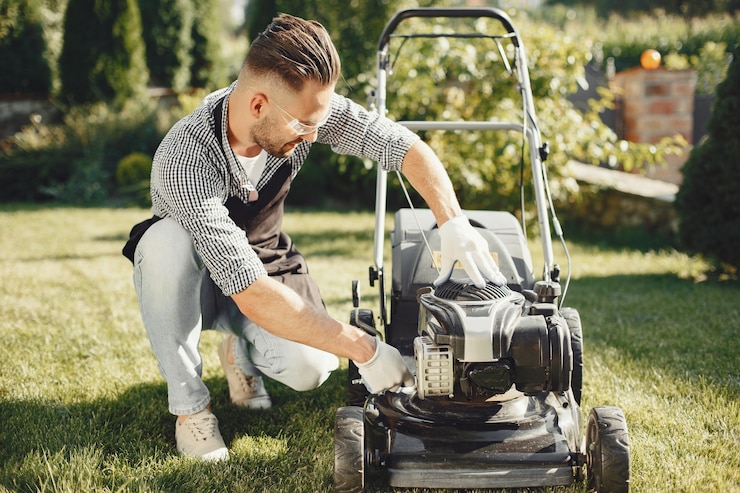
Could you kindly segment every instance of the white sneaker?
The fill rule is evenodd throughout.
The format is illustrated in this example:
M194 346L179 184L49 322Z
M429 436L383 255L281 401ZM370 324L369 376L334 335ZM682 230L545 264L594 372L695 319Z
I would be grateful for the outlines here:
M229 454L218 427L218 419L207 409L200 412L190 416L182 423L177 419L175 434L178 452L183 455L195 457L207 461L229 460Z
M258 376L248 376L234 363L232 351L233 343L236 337L231 334L221 342L218 349L218 354L227 379L231 402L238 406L253 409L266 409L270 408L272 404L271 399L264 386L262 377Z

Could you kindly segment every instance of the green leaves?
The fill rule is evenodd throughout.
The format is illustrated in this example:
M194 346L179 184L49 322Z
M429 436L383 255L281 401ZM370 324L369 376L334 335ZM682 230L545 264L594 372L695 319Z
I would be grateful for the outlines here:
M614 132L601 121L600 113L612 106L613 94L603 89L585 112L575 109L569 97L585 84L585 67L591 59L591 47L588 42L522 15L513 20L524 42L535 107L543 140L549 143L550 155L547 164L554 189L565 196L578 192L573 187L559 182L568 178L560 176L560 171L571 160L632 170L662 162L664 152L675 151L683 142L671 139L652 145L636 144L619 140ZM421 39L408 39L403 46L393 51L395 60L388 87L388 114L398 120L412 119L453 121L468 120L522 122L523 112L519 84L508 72L501 56L502 50L514 70L523 61L514 59L514 51L508 40L499 40L502 49L491 39ZM422 135L445 163L464 207L515 209L519 203L520 166L525 166L525 181L529 174L529 152L523 146L522 136L514 132L427 132ZM494 21L485 18L470 25L459 22L452 26L437 24L428 29L420 20L409 21L408 32L484 32L490 34L504 34Z
M102 101L111 102L121 108L128 99L144 94L148 78L144 42L142 38L141 21L137 0L70 0L65 14L64 27L64 44L59 61L59 66L63 98L73 104Z
M726 79L719 85L712 115L708 125L709 137L694 148L682 170L684 178L676 198L676 209L681 217L679 236L684 246L692 251L702 253L717 262L728 264L728 271L736 273L740 265L740 255L738 248L740 241L740 206L737 199L737 192L740 185L740 169L737 165L737 157L740 152L740 75L740 63L736 57L729 69Z

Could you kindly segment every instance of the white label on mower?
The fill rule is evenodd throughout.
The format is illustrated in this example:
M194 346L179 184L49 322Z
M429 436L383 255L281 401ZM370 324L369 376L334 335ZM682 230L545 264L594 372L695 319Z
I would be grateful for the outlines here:
M493 331L491 326L492 318L487 316L479 317L467 317L464 323L465 339L465 354L463 360L469 362L488 362L493 360L493 346L492 335Z

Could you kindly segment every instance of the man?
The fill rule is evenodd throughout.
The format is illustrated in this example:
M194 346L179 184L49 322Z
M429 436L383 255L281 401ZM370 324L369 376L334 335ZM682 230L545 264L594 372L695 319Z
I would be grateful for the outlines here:
M232 403L249 408L267 408L272 405L261 378L267 376L300 391L318 387L338 365L337 356L353 359L371 393L414 385L414 379L396 349L354 327L331 318L324 308L318 289L308 274L304 259L281 228L284 199L313 142L329 143L336 152L373 158L385 169L400 169L433 210L443 239L443 270L436 284L448 280L456 258L462 262L469 276L481 286L487 279L503 282L483 240L462 214L447 174L432 150L410 131L333 93L341 70L338 55L325 29L318 23L282 14L252 43L236 83L207 96L199 108L176 124L163 140L155 156L150 182L154 217L134 227L124 252L134 263L134 281L145 329L168 389L169 411L177 417L175 434L178 452L208 460L228 459L228 452L210 408L210 395L201 378L202 366L198 345L201 330L214 328L230 333L219 346L219 356L227 378Z

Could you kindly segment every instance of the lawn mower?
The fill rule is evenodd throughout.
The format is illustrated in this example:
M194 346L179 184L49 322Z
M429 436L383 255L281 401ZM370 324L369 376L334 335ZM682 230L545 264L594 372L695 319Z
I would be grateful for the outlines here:
M378 315L361 306L359 282L353 280L350 323L396 347L415 371L416 387L368 395L352 362L349 369L349 405L336 410L334 486L337 492L363 492L368 477L379 477L393 488L511 488L565 485L586 479L590 489L600 492L623 492L629 490L629 449L626 420L619 407L597 406L590 411L583 435L580 409L583 359L581 317L576 309L563 306L570 278L570 259L552 203L544 163L548 153L537 128L524 45L506 13L492 8L445 9L423 8L400 11L387 24L378 43L378 83L373 104L381 114L386 114L386 81L391 68L390 43L417 38L487 39L492 42L510 74L516 79L522 100L522 121L401 121L413 131L513 131L522 134L523 154L528 150L544 264L537 280L523 225L509 211L465 210L470 222L488 241L490 251L508 282L502 286L489 283L480 289L458 268L447 283L432 285L438 274L440 240L434 216L429 210L410 207L397 210L392 233L392 277L388 312L383 259L388 173L379 169L376 188L374 262L369 271L370 286L378 287L381 302ZM415 27L441 18L467 22L473 27L461 33L436 28L395 34L399 25L416 17ZM555 234L561 239L568 262L567 280L561 284L561 271L553 259L550 216ZM497 27L494 34L481 32L477 19L492 19Z

